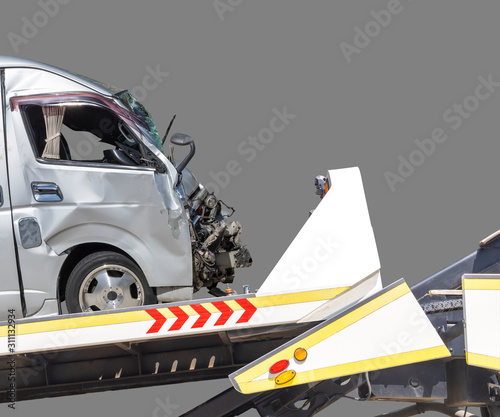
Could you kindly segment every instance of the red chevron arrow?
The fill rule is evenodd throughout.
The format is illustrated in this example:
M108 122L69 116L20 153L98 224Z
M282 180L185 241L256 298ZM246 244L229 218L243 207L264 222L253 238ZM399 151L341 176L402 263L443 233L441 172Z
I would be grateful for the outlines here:
M223 325L226 323L233 313L234 312L225 302L221 301L217 302L212 303L218 310L222 312L221 316L218 319L214 325L216 326Z
M147 313L154 319L155 319L155 322L148 331L147 334L152 333L157 333L162 327L166 321L167 320L159 311L155 309L150 309L152 310L146 310Z
M200 316L197 320L193 325L192 328L199 328L203 327L209 318L210 318L211 314L208 310L201 305L199 304L190 305Z
M188 314L184 312L181 308L176 306L177 307L169 307L169 309L177 318L177 319L169 329L168 331L172 331L181 329L184 323L188 320L189 316Z
M249 321L253 315L257 310L257 308L251 303L250 303L248 299L236 299L235 301L245 310L244 312L236 323L245 323Z

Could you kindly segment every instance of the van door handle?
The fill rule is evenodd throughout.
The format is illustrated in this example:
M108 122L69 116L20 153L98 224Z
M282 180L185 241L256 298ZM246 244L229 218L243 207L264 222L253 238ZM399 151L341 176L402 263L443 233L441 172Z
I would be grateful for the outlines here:
M42 182L32 182L32 190L35 201L40 202L58 202L63 201L63 195L58 185L54 183Z
M0 207L2 207L4 203L3 196L3 190L1 186L0 187Z

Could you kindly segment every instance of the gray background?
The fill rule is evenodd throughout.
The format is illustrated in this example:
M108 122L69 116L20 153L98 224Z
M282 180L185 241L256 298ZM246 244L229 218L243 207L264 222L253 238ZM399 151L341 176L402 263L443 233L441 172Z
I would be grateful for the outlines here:
M204 183L210 180L210 172L222 171L229 160L237 160L243 169L219 195L237 210L237 217L244 225L243 238L253 253L254 267L237 274L236 290L245 283L258 288L318 202L313 185L314 176L333 168L360 166L381 259L384 286L403 276L411 285L476 249L478 241L498 229L498 177L500 89L492 94L455 130L442 118L445 111L475 92L479 76L500 81L499 24L500 2L401 0L401 12L348 63L339 45L343 42L353 45L356 27L362 28L374 18L369 12L388 8L388 0L274 1L244 0L219 17L211 0L186 1L74 0L63 6L34 37L14 50L8 33L22 35L23 17L31 21L42 8L36 1L3 2L0 15L0 54L19 56L52 64L125 88L140 86L149 66L170 73L143 101L153 114L160 131L164 132L173 113L178 114L173 130L188 133L196 139L198 152L190 166ZM177 409L155 415L179 415L230 385L224 380L18 403L18 411L3 410L2 414L77 417L91 415L151 417L161 401L169 400ZM418 147L413 141L427 139L435 128L443 128L449 137L392 193L383 175L387 170L397 174L399 156L406 158ZM237 151L238 145L270 124L273 108L284 109L298 116L250 163ZM396 408L397 404L370 404L343 400L321 414L369 416Z

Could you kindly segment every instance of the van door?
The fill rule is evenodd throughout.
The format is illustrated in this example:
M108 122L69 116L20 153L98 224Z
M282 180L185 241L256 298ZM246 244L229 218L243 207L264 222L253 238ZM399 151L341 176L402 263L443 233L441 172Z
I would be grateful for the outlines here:
M4 102L5 95L3 85L4 73L1 69L0 74L2 80L1 93L2 104L0 110L1 119L0 126L0 246L0 269L1 273L0 280L0 321L6 320L10 309L16 310L14 315L19 318L23 317L21 298L20 283L17 266L16 257L15 242L13 232L12 214L7 169L6 140L4 129L5 119L4 111L5 107Z

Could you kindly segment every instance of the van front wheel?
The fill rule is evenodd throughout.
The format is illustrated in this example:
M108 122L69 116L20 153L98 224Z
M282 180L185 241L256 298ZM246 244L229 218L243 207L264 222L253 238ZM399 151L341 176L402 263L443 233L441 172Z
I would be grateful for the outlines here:
M70 313L89 311L114 310L120 308L132 307L150 304L155 304L157 300L155 295L149 286L142 271L135 263L125 256L119 253L108 251L103 251L88 255L79 262L70 274L65 293L67 308Z

